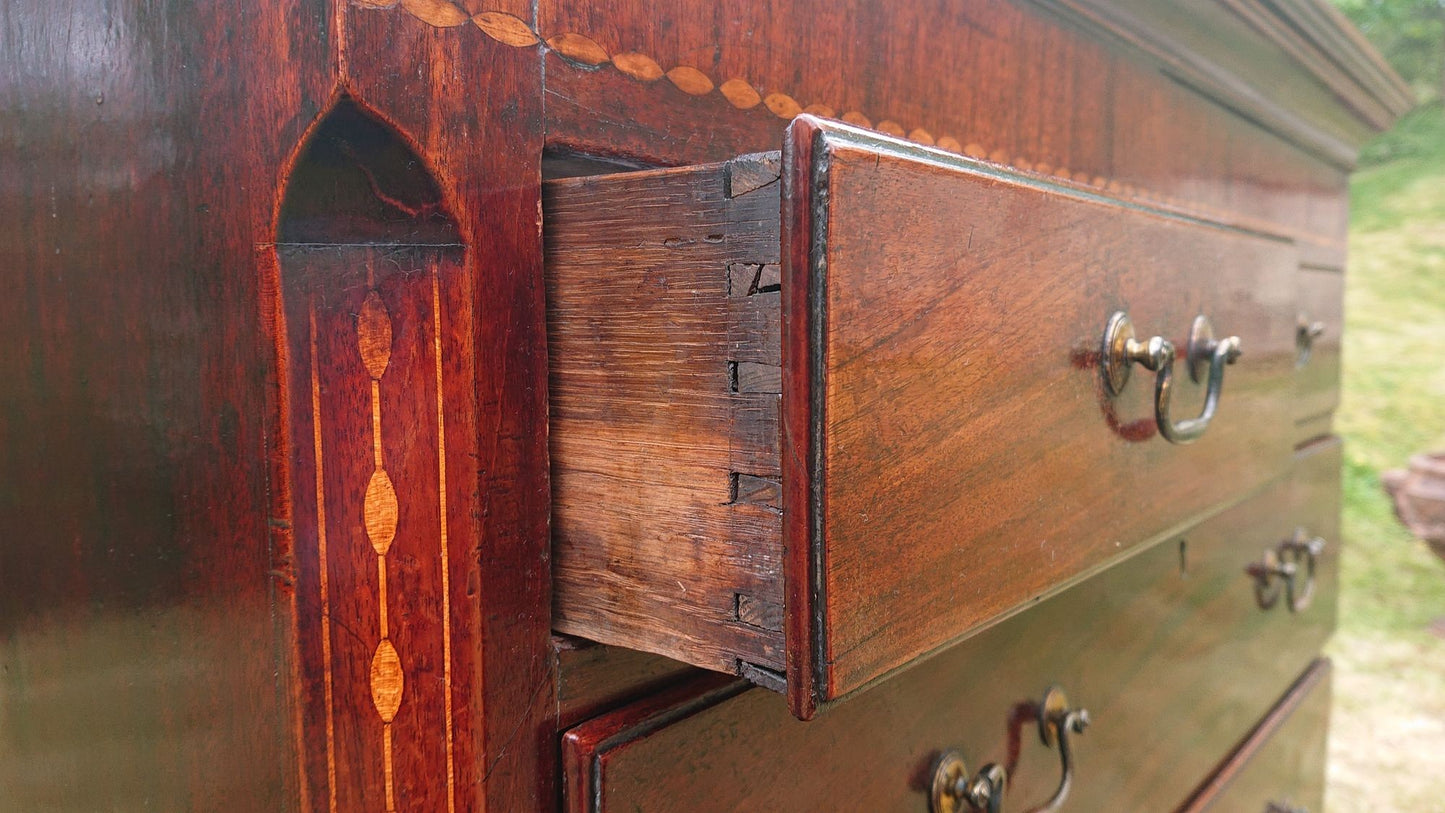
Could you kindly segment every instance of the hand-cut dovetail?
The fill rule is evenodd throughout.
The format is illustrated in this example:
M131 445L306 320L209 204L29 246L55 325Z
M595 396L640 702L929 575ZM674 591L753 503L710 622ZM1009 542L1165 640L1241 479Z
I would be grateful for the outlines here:
M457 6L446 0L401 0L401 5L406 11L422 21L436 27L447 28L466 24L471 18L467 13Z
M790 119L802 113L803 109L801 105L790 96L780 93L773 93L764 98L764 103L774 114L780 118Z
M567 58L580 63L593 66L600 65L609 61L609 55L600 45L585 35L569 32L556 35L547 40L547 45L555 51Z
M832 118L836 117L836 111L827 105L814 103L803 108L803 112L810 114L827 118Z
M761 266L757 264L745 263L733 263L728 266L729 276L729 296L749 296L756 291L757 282L761 271Z
M380 380L384 374L389 363L392 343L392 328L389 314L377 291L372 291L367 296L363 303L357 318L357 328L359 348L363 363L372 379Z
M781 366L743 361L736 362L733 374L734 391L740 393L781 393Z
M936 142L932 135L927 131L921 128L916 128L908 134L909 140L926 145L934 145Z
M942 149L957 153L963 153L963 147L959 141L949 136L941 136L937 142L937 146Z
M732 502L742 504L757 504L764 505L780 510L782 506L781 485L780 481L742 473L732 473Z
M871 128L872 124L871 120L859 111L848 111L841 116L842 120L847 123L866 128Z
M384 723L391 723L399 709L403 695L404 679L400 658L393 644L387 639L382 639L375 652L370 665L370 689L375 708Z
M479 13L472 18L473 23L491 38L506 45L517 47L531 46L541 41L539 37L526 22L515 16L504 12L491 11Z
M375 469L366 489L364 500L364 524L368 539L375 552L380 556L385 556L394 538L398 523L398 500L392 483L385 469Z
M637 80L648 82L654 81L663 77L664 73L659 64L648 56L634 52L627 52L613 56L612 63L619 71Z
M741 109L749 109L756 106L762 102L762 97L754 87L742 79L733 78L726 81L718 88L722 95L735 107Z
M677 66L666 72L666 76L674 85L684 92L697 97L711 92L714 86L712 80L699 70L690 66Z

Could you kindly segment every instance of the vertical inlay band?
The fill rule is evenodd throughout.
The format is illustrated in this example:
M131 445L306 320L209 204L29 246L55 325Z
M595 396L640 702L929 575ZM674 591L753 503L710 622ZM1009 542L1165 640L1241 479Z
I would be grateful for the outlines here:
M370 407L374 469L365 493L363 516L367 537L377 557L379 642L371 663L370 678L373 703L383 723L383 769L387 813L395 810L393 747L391 723L401 705L404 686L404 673L399 656L389 636L386 556L395 534L398 515L398 506L394 488L386 471L382 432L380 383L388 367L391 353L392 332L390 316L375 286L373 267L368 262L367 271L368 286L373 286L366 296L356 320L358 348L362 362L370 378Z
M310 381L313 425L319 577L319 590L321 605L321 639L325 712L325 740L328 784L328 808L332 813L336 811L336 772L334 744L333 678L331 661L330 616L324 477L319 374L317 352L316 311L313 297L309 309Z
M438 265L433 261L431 278L432 288L433 336L436 382L438 477L438 496L440 523L441 604L443 643L444 730L447 790L447 808L449 813L455 812L455 786L453 744L453 720L451 666L451 627L448 536L446 454L442 346L442 323L443 313L440 301Z

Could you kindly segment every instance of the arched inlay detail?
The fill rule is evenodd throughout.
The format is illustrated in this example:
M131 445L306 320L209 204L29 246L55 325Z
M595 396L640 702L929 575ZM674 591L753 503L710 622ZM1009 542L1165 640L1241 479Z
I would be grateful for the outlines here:
M449 525L458 520L448 509L469 510L476 484L448 482L447 423L464 427L472 412L469 320L454 315L470 311L464 247L437 184L397 132L344 97L312 130L287 183L277 228L277 347L285 413L294 555L299 724L298 769L309 809L338 811L457 810L457 788L476 780L462 769L477 762L466 739L455 736L469 696L453 681L454 654L460 645L480 649L469 628L455 623Z

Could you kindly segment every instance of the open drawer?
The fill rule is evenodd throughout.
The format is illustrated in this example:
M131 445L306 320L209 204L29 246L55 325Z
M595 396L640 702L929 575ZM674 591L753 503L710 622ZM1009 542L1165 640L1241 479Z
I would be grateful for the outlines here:
M1001 799L1005 811L1033 810L1059 792L1064 769L1060 748L1040 738L1039 701L1050 686L1060 687L1069 707L1088 713L1091 723L1071 737L1071 781L1062 811L1167 811L1203 797L1201 779L1215 774L1313 662L1334 624L1339 557L1339 445L1329 441L1300 454L1295 472L1231 507L1044 601L804 724L792 719L781 697L716 674L597 717L570 729L562 740L568 813L685 810L817 810L832 805L858 811L969 811L970 805L928 804L941 767L961 764L971 779L995 764L1007 775ZM1257 580L1254 566L1302 528L1326 542L1314 562L1312 585L1297 584L1292 598ZM1271 791L1303 801L1311 775L1294 762L1279 765ZM1263 812L1264 804L1214 809Z
M801 116L789 129L786 151L717 164L548 181L544 188L554 512L555 627L564 632L661 654L786 690L799 717L971 634L1248 492L1284 470L1291 455L1297 298L1295 250L1291 243L1146 208L832 122ZM1129 315L1138 341L1120 331L1119 313Z

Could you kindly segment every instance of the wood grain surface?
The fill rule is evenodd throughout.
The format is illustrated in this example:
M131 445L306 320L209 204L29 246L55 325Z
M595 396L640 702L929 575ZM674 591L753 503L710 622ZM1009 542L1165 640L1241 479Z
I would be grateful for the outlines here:
M564 632L657 653L736 674L741 660L778 671L784 666L781 624L767 621L768 609L782 607L778 411L779 405L778 166L776 154L714 165L548 181L545 198L553 479L555 627Z
M626 652L562 657L551 649L553 544L549 451L549 367L542 238L541 174L693 164L777 149L795 112L830 114L1088 193L1292 240L1310 268L1342 267L1348 168L1359 140L1401 110L1398 82L1318 0L1239 0L1206 8L1118 0L1122 18L1089 17L1094 0L926 0L904 4L802 0L740 5L422 0L271 4L15 0L0 32L0 250L8 293L0 306L0 792L0 808L24 810L165 809L544 809L556 800L557 724L610 707L676 666ZM735 264L693 289L727 348L688 397L655 410L678 417L724 390L729 426L635 436L640 449L715 442L689 484L710 497L688 520L655 531L639 497L659 476L648 458L622 455L644 484L618 504L567 502L556 512L559 590L579 583L559 558L591 509L645 540L669 566L691 568L695 582L609 560L608 601L584 613L559 596L559 626L617 631L616 640L643 647L654 616L673 620L672 650L775 686L785 662L781 543L756 549L712 534L727 512L758 537L780 538L782 495L778 396L781 329L781 259L775 241L768 257ZM726 177L722 193L776 212L778 167L759 160ZM369 122L385 137L316 164L328 126L355 139ZM650 253L649 291L666 282L668 260L719 249L705 241ZM582 392L596 380L574 368L573 426L604 420ZM1325 363L1295 375L1310 404L1328 400ZM1301 419L1299 439L1328 433L1328 414ZM598 490L597 472L557 468L560 478ZM557 688L554 670L580 662L572 688ZM747 661L707 637L727 629ZM626 611L632 583L659 589ZM317 351L312 353L310 296L317 294ZM740 578L706 575L716 560Z
M805 232L789 234L783 282L790 296L807 291L808 356L784 355L785 369L806 366L813 378L811 395L783 394L790 443L809 432L809 448L785 447L785 461L808 460L808 492L784 491L785 509L812 514L807 540L788 539L789 551L808 550L811 561L785 560L784 580L811 585L807 603L788 609L809 614L814 674L792 673L821 701L832 700L1077 578L1272 477L1288 465L1292 422L1290 376L1294 358L1296 254L1288 244L1070 193L856 130L804 117L792 125L793 160L811 164L812 210ZM1103 327L1115 310L1130 313L1143 337L1158 333L1185 349L1194 317L1208 315L1219 335L1239 335L1245 354L1225 375L1221 410L1202 439L1190 446L1171 445L1156 435L1151 374L1142 370L1118 398L1105 393L1098 364ZM1179 363L1174 419L1197 415L1204 396ZM789 306L785 330L798 330L799 313Z
M7 3L0 39L0 265L6 291L0 304L0 592L0 807L9 810L188 809L279 810L299 799L289 689L282 681L290 626L276 616L292 583L270 540L266 435L268 356L258 308L262 285L257 256L272 239L282 166L331 92L327 3L303 1L238 13L229 3L27 2Z
M1033 708L1047 686L1057 685L1092 715L1092 725L1075 740L1078 771L1066 810L1163 810L1176 808L1255 726L1311 662L1333 627L1339 527L1339 444L1331 441L1300 453L1293 475L1275 481L1254 496L1001 624L806 723L793 720L784 698L758 688L737 694L709 675L693 687L597 718L566 733L567 810L814 809L820 800L846 799L854 810L924 810L931 766L942 749L958 748L974 769L995 761L1010 772L1006 809L1029 809L1049 798L1060 778L1059 754L1039 741ZM1301 613L1259 608L1247 567L1299 524L1329 539L1315 601Z
M1300 320L1308 324L1318 323L1324 331L1312 341L1307 355L1297 354L1294 376L1294 412L1297 425L1296 438L1303 441L1327 431L1330 417L1338 406L1340 394L1341 347L1344 325L1344 274L1342 269L1306 267L1299 270L1298 312Z
M779 149L790 111L831 116L1133 200L1296 237L1310 250L1341 257L1346 224L1345 179L1337 147L1327 159L1301 145L1312 140L1351 144L1371 130L1292 57L1280 58L1280 47L1234 11L1157 2L1112 3L1125 21L1144 20L1144 36L1122 37L1117 20L1089 21L1055 3L985 0L964 5L938 0L901 6L857 0L698 8L659 24L654 10L551 0L538 6L537 29L544 36L576 31L608 54L642 54L664 71L680 65L705 73L715 90L695 96L664 78L647 80L606 63L581 70L563 51L548 53L547 139L554 147L601 155L628 155L666 166L725 160L738 153ZM1254 91L1253 106L1293 117L1295 126L1240 114L1239 89ZM1162 51L1215 69L1206 80L1156 58ZM728 97L724 90L736 79L755 89L757 96ZM1206 22L1215 28L1202 55L1196 29Z
M1327 658L1314 663L1251 733L1207 779L1179 811L1264 811L1324 811L1325 770L1330 710L1332 664Z

